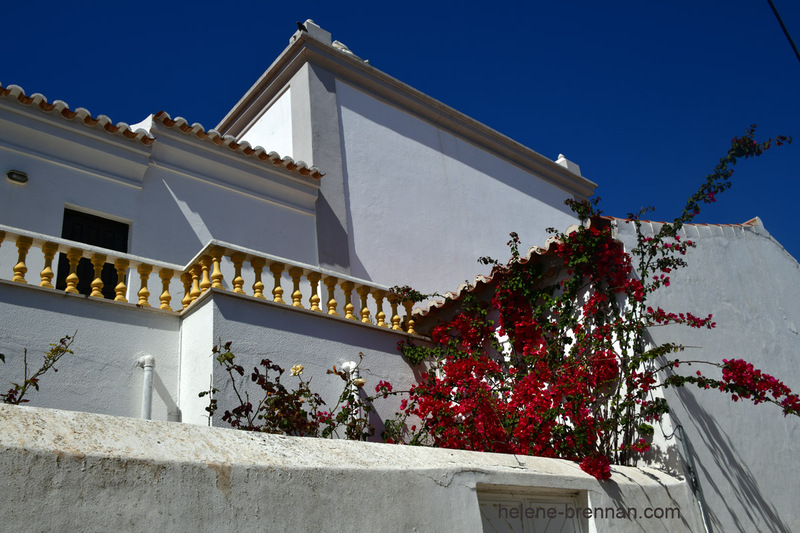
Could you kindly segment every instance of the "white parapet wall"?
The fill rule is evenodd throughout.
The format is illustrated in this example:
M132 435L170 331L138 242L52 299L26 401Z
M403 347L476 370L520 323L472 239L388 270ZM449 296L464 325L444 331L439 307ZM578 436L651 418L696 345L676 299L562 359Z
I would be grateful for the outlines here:
M794 392L800 390L798 343L800 323L800 264L773 239L757 218L747 223L736 225L689 224L682 231L682 238L698 244L685 255L688 266L671 272L672 283L653 294L647 302L668 312L689 312L702 317L711 313L718 326L711 330L676 326L651 328L652 340L659 344L673 342L687 347L680 359L718 363L725 359L744 359L759 369L781 380ZM734 403L729 394L687 386L665 390L673 423L684 428L708 510L708 520L713 531L736 532L767 531L800 531L800 512L797 505L800 443L800 420L793 416L785 417L778 406L766 404L756 406L746 399ZM636 243L635 227L620 220L618 224L618 236L630 250ZM692 376L698 369L712 378L721 378L721 370L697 363L690 367L682 366L679 373ZM659 231L660 223L644 223L644 235L652 235Z
M702 531L698 510L687 483L654 470L614 466L612 480L598 482L569 461L509 455L259 434L182 424L47 409L0 405L0 478L4 495L0 502L4 531L460 531L522 531L520 527L549 513L569 526L563 531Z

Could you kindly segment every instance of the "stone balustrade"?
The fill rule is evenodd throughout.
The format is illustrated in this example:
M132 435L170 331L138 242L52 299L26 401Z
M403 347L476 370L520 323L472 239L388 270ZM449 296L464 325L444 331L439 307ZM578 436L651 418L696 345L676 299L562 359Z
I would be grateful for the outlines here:
M335 272L269 255L219 241L211 241L188 265L181 276L185 295L182 304L187 307L209 288L221 289L298 308L404 332L415 334L412 312L413 302L401 301L400 296L383 287ZM227 260L232 266L232 278L226 283L221 265ZM242 273L247 268L250 279L246 283Z
M58 253L65 254L68 264L65 292L77 294L79 281L78 264L82 258L90 259L93 269L90 297L104 298L102 272L105 265L110 264L117 272L114 301L136 303L140 308L155 305L164 310L173 311L173 284L179 283L183 288L180 311L187 308L209 289L223 290L300 309L412 334L416 334L412 312L413 302L402 301L400 296L383 287L335 272L269 255L219 241L211 241L185 266L153 260L72 241L0 225L0 246L16 245L17 259L13 269L12 281L23 284L36 283L41 287L55 290L53 261ZM31 248L40 250L44 266L38 276L40 280L27 279ZM160 285L156 302L151 303L151 277L157 277L152 285ZM223 264L233 273L228 282L223 275ZM126 279L135 284L135 295L128 287Z
M54 275L53 262L59 252L67 257L68 270L64 292L78 294L78 285L81 281L78 276L78 264L82 258L89 259L93 268L93 276L90 283L91 289L89 297L104 298L102 272L106 264L112 265L117 274L117 282L114 288L114 301L129 302L130 292L125 280L138 278L134 286L133 302L142 307L151 307L150 277L155 273L161 281L161 290L158 295L158 308L171 310L170 283L174 277L182 272L183 266L144 258L133 255L63 239L0 225L0 246L11 244L16 246L17 259L13 269L12 281L23 284L36 283L41 287L55 289L53 282ZM30 249L39 249L44 266L38 276L39 280L27 279L28 265L31 261ZM128 271L135 272L138 276L127 277Z

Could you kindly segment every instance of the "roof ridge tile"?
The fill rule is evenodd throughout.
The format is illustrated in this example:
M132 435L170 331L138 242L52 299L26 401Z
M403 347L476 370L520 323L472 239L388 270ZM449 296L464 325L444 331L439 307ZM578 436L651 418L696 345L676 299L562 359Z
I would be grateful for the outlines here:
M156 138L151 131L140 127L134 131L129 124L122 122L114 124L110 117L101 114L95 118L87 108L79 107L73 110L64 100L56 100L51 104L42 93L33 93L28 97L21 86L12 84L4 86L0 83L0 98L14 100L25 106L35 106L45 113L54 113L69 121L79 121L88 127L102 130L114 135L120 135L126 139L148 145L152 144ZM206 131L202 124L196 122L191 124L184 118L179 116L173 119L164 111L160 111L152 117L169 129L175 128L183 134L192 135L201 140L208 140L220 146L225 146L242 156L273 164L292 172L318 180L325 174L316 167L310 166L303 162L295 160L288 156L282 157L275 152L268 152L261 146L252 146L246 141L239 142L231 135L222 136L218 131L211 129Z

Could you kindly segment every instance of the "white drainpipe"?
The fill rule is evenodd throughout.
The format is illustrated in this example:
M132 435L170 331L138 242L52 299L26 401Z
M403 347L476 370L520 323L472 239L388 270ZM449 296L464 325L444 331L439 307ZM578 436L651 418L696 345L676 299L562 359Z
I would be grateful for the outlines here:
M350 375L351 380L359 379L359 375L358 364L354 361L348 361L340 365L341 370L346 373ZM354 414L355 418L362 418L363 416L362 410L359 408L354 410ZM358 387L353 383L351 383L352 391L357 395L359 394Z
M155 360L153 356L149 355L146 355L139 358L138 365L144 369L144 375L142 393L141 419L151 419L153 384L153 373L155 365Z

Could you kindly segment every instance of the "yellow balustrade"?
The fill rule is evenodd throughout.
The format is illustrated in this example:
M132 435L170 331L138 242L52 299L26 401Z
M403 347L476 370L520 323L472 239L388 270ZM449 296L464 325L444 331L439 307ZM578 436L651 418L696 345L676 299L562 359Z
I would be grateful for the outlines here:
M403 306L406 312L406 332L410 334L416 334L416 331L414 330L415 322L412 316L412 309L414 302L409 300L403 301Z
M44 267L40 275L41 279L40 286L43 287L53 289L52 280L54 276L54 273L52 269L52 263L58 248L55 243L47 242L42 245L42 251L45 263Z
M354 287L354 283L350 281L343 281L340 286L342 289L344 294L345 302L344 310L345 314L344 318L352 320L357 320L357 319L353 312L355 309L351 301L352 297L352 291Z
M183 285L184 291L184 296L181 302L183 309L186 309L192 301L191 293L192 287L192 276L191 272L185 272L181 274L180 279Z
M302 301L302 293L300 290L300 282L303 272L302 268L296 267L292 267L288 271L293 283L293 291L291 295L292 299L292 306L294 307L303 308Z
M241 275L242 265L245 258L245 254L238 252L230 255L231 261L233 262L235 273L232 282L234 293L245 294L245 291L243 290L244 280Z
M262 281L262 274L263 268L266 264L265 260L261 258L253 258L250 262L254 272L254 283L252 287L254 292L254 297L261 299L266 299L263 293L265 287Z
M398 294L390 292L387 296L387 300L389 301L391 308L391 330L402 331L401 323L401 319L398 313L398 304L400 300L400 296Z
M281 286L281 275L284 269L285 265L281 263L275 262L270 265L270 270L273 275L274 281L274 287L272 291L273 297L273 301L277 303L285 303L282 297L284 291Z
M211 263L211 258L209 255L205 255L200 258L200 264L202 273L202 277L200 283L200 288L202 293L203 293L212 286L212 283L209 276L209 271Z
M380 327L389 327L385 321L386 316L382 309L383 304L383 300L387 293L381 290L377 290L373 295L375 299L376 303L376 325Z
M69 293L78 294L77 285L79 281L77 274L77 268L80 260L83 254L82 250L75 248L70 248L66 254L69 265L69 273L65 280L66 284L65 292Z
M310 310L317 312L323 312L319 305L322 300L318 294L319 281L321 280L321 274L316 272L310 272L307 276L310 284L311 290L311 295L309 299L310 305Z
M159 271L159 277L162 282L162 292L159 297L160 303L160 309L167 310L171 310L170 304L171 296L169 293L169 288L171 280L174 274L173 270L165 268L161 268Z
M26 283L25 276L27 269L25 262L28 250L32 244L32 238L23 236L19 236L17 239L16 244L18 251L18 262L13 268L14 276L13 281L20 283Z
M200 265L196 265L191 269L192 283L192 288L190 294L191 302L193 302L202 294L202 290L200 286L200 280L202 276L202 268Z
M210 278L212 288L222 289L223 274L221 273L220 264L224 250L218 247L212 247L209 251L210 253L212 266Z
M361 285L355 290L360 297L361 305L361 309L360 314L362 323L371 323L370 316L370 311L368 307L367 299L370 292L370 287Z
M149 276L152 271L152 266L144 264L140 264L137 270L140 278L141 287L137 294L139 299L137 305L144 307L150 307L149 301L150 292L147 287Z
M336 309L338 304L334 297L336 285L338 281L338 278L329 276L325 278L324 283L328 289L327 314L334 316L340 316Z
M102 273L103 267L106 261L106 256L102 254L93 254L91 260L94 270L94 277L90 284L92 291L91 289L90 297L102 298L104 297L102 291L104 284L102 280Z
M126 295L127 291L127 287L125 283L125 277L130 264L129 260L121 259L117 259L114 264L117 275L117 284L115 287L115 301L124 302L128 302Z
M306 277L310 286L309 307L311 311L361 322L412 334L417 334L412 314L413 302L402 302L400 295L375 287L341 279L329 274L267 259L236 250L228 251L222 246L213 246L184 272L169 268L134 262L140 281L137 306L150 307L149 276L157 271L162 286L159 295L160 309L172 311L170 288L173 278L178 276L183 287L184 294L180 302L182 309L186 309L202 294L210 288L224 289L224 279L221 268L223 257L229 257L233 265L234 274L229 291L246 296L243 272L245 263L249 262L253 272L253 297L265 300L265 287L262 277L267 266L273 278L272 302L284 304L283 272L287 272L292 282L291 305L303 310L301 284ZM104 286L102 274L106 262L112 262L117 273L117 283L114 289L115 301L127 302L126 272L131 268L131 261L106 254L86 252L80 248L69 248L65 253L69 267L65 292L77 294L79 279L77 273L79 262L85 256L90 258L93 268L90 297L102 299ZM54 276L53 262L59 250L59 244L40 241L44 262L39 286L52 289ZM25 276L27 272L26 258L34 239L23 235L13 234L19 254L13 269L15 282L26 283ZM343 312L339 314L336 289L341 288L344 298ZM370 294L374 299L374 321L369 301ZM0 231L0 245L7 238L7 233ZM398 308L405 307L405 315L402 320ZM353 291L358 295L359 301L353 302ZM391 308L384 313L384 302ZM323 291L327 296L323 305Z

